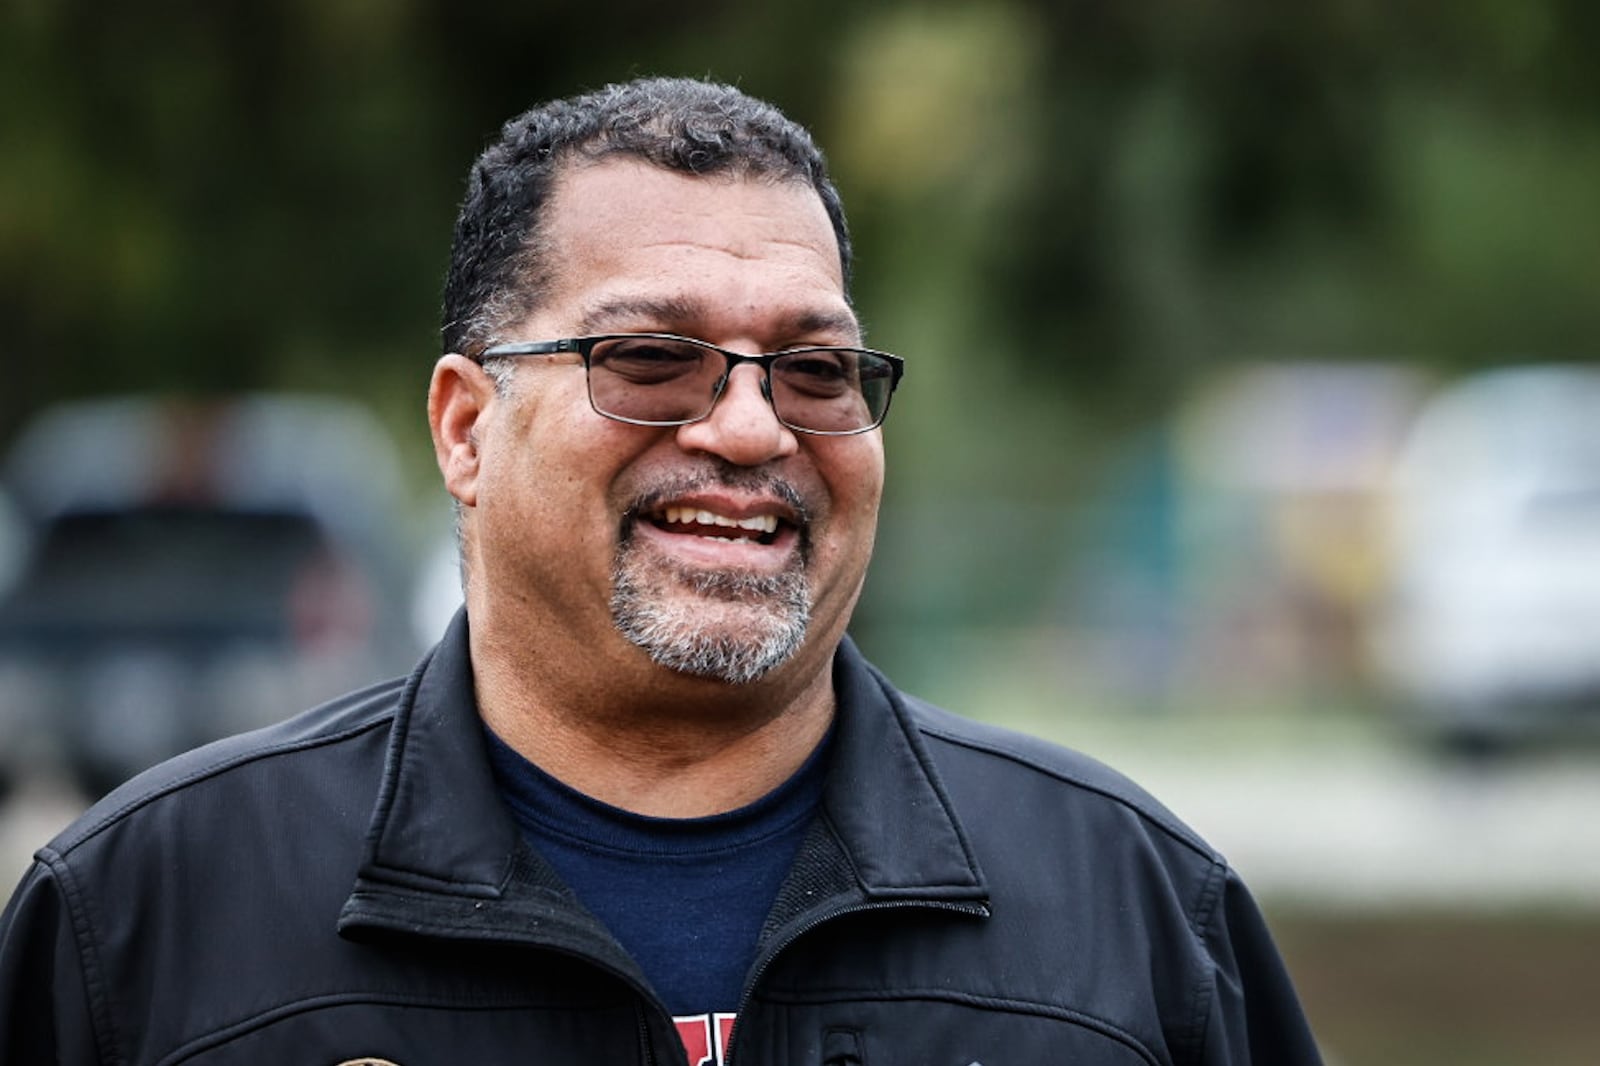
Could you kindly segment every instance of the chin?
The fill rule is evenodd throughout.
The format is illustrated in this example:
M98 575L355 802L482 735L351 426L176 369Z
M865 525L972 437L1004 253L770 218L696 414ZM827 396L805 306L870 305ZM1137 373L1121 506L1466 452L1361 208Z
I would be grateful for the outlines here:
M805 641L811 618L810 592L803 567L797 565L775 574L755 574L738 570L706 570L665 566L628 551L619 558L614 574L610 607L614 626L630 642L644 651L655 663L681 674L736 685L754 683L791 659Z
M721 602L697 596L666 603L658 597L641 598L625 594L613 596L613 620L619 632L659 665L684 675L736 685L754 683L790 660L803 644L809 627L809 604L802 598L797 606L792 600L758 604Z

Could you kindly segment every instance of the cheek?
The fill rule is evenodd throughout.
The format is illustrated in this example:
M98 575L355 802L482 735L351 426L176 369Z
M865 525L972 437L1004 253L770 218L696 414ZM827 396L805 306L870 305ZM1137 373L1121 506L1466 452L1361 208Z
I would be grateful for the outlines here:
M564 411L562 417L532 428L525 451L527 464L519 473L525 480L518 490L530 498L527 505L548 528L547 534L574 552L595 551L609 560L616 549L622 513L636 500L650 464L648 456L663 432L621 424L593 414L585 404L580 409Z
M845 446L824 452L819 467L829 488L830 512L828 521L830 549L842 562L864 567L874 541L884 476L883 452L874 438L861 439L842 438L828 443Z
M593 512L603 490L600 458L584 445L582 429L567 409L542 397L547 403L522 402L494 427L494 436L485 449L486 496L479 501L484 508L499 512L501 534L548 547L550 543L573 545L591 537L598 522Z

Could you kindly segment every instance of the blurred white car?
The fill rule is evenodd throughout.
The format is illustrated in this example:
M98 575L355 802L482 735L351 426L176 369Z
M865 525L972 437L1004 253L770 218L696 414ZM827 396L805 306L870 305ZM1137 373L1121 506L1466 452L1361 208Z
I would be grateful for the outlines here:
M1377 660L1396 694L1456 740L1491 743L1557 730L1600 728L1600 369L1583 366L1532 366L1479 373L1443 391L1425 406L1405 447L1394 477L1392 501L1392 582L1377 631Z

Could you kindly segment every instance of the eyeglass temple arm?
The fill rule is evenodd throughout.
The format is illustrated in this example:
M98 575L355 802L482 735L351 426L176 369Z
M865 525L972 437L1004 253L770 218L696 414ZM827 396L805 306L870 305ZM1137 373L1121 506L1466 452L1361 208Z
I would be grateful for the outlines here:
M514 342L489 346L479 352L476 357L479 360L492 357L558 354L568 352L583 354L585 345L578 339L568 338L559 340L532 342Z

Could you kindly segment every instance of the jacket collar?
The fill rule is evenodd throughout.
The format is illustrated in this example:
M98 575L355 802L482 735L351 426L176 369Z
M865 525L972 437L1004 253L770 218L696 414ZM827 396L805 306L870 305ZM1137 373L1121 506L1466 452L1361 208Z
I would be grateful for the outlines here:
M401 697L357 883L340 919L342 932L371 926L486 937L507 920L571 910L569 893L527 845L500 797L490 767L475 699L465 612L458 613L442 640L411 676ZM954 810L900 696L846 638L835 657L834 674L838 721L831 767L823 801L824 815L852 869L858 895L868 900L980 900L986 895L983 879Z
M824 799L824 809L854 867L863 889L872 898L981 899L987 895L983 877L958 817L924 745L921 733L898 691L864 658L847 637L835 654L834 681L837 704L836 748Z
M501 800L491 772L475 698L465 610L458 612L441 642L417 668L402 694L392 731L383 780L369 830L367 855L361 871L363 879L481 897L496 897L506 882L520 833Z

